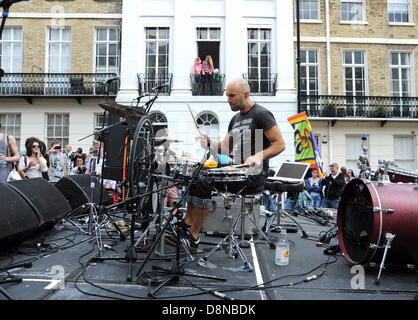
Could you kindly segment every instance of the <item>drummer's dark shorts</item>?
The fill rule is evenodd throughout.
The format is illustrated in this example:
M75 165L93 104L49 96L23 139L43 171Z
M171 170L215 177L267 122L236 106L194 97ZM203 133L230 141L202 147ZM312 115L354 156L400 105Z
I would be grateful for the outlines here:
M190 192L187 198L187 203L191 204L195 207L205 209L210 209L212 206L212 192L225 192L227 191L234 194L240 193L241 194L256 194L261 192L264 190L264 186L266 179L264 175L249 175L245 181L220 182L216 182L205 176L199 176L197 180L193 184L190 190Z

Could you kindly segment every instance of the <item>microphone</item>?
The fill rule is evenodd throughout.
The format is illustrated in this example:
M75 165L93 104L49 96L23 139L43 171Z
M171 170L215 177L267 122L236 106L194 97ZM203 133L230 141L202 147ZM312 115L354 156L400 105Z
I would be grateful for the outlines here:
M11 5L17 2L24 1L30 1L28 0L2 0L4 1L0 1L0 7L3 7L4 9L8 9Z
M116 80L119 80L120 78L120 76L117 76L110 78L104 82L102 83L106 85L107 85Z
M153 88L151 89L154 90L159 90L165 87L168 87L169 83L165 83L165 84L160 85Z

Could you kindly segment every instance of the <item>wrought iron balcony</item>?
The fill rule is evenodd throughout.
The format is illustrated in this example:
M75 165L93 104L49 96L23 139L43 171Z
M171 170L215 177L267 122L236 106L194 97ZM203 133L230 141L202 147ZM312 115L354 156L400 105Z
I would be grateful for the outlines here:
M276 92L277 77L277 73L272 73L267 76L268 77L254 78L248 77L248 74L244 73L243 75L243 79L247 81L249 83L251 95L275 96Z
M328 95L301 95L301 112L305 111L308 116L313 117L328 117L351 118L418 118L418 112L417 103L418 97L399 97L377 96L350 96Z
M77 97L86 96L101 96L106 95L108 90L109 96L116 96L119 88L119 82L117 79L106 86L105 81L116 76L114 73L5 73L0 80L0 97L13 97L24 96L28 97L39 96L73 96Z
M203 77L197 78L194 74L190 74L191 81L192 85L192 96L222 96L224 91L224 86L225 74L220 74L219 74L210 79L204 78Z
M159 90L161 95L170 95L172 87L172 80L173 76L172 73L153 74L141 73L137 74L138 82L138 92L140 96L144 94L153 93L155 89L159 86L166 85Z

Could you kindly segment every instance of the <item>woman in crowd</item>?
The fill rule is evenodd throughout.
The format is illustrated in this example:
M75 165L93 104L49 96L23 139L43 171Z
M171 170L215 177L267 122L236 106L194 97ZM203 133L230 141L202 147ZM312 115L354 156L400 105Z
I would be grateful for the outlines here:
M26 150L26 156L20 158L18 169L24 172L28 178L36 178L43 177L42 173L46 173L48 170L47 161L43 155L40 148L44 145L42 141L34 137L31 137L26 140L25 144Z
M312 176L306 180L306 188L310 194L313 201L313 204L314 208L318 208L321 206L322 194L322 181L319 177L318 170L317 168L312 168L311 171Z
M356 177L355 176L355 175L352 169L349 169L347 172L346 183L347 183Z

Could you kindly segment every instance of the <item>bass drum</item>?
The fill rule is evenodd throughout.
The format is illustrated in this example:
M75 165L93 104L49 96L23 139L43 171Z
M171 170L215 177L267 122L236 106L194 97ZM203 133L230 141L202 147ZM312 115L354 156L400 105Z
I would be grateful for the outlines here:
M388 183L381 183L360 179L353 179L345 186L339 206L337 219L339 244L344 257L350 264L362 264L373 261L380 262L383 255L386 232L395 235L386 258L387 263L400 264L409 263L414 264L418 263L418 184Z

